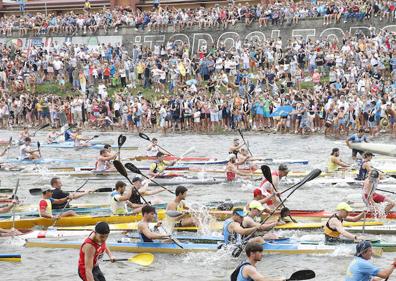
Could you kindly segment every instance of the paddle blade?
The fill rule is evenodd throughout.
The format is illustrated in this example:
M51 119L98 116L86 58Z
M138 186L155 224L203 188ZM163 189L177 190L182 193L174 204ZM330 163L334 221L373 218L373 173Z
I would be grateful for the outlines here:
M294 272L288 280L306 280L315 278L315 272L311 270L299 270L301 271Z
M125 166L127 169L134 173L139 174L141 175L142 173L134 164L130 163L126 163Z
M125 168L121 162L117 160L114 160L113 163L114 166L117 170L122 176L127 177L127 172Z
M261 168L262 173L266 180L271 183L271 185L273 184L272 175L270 167L266 165L262 165Z
M128 259L128 262L130 262L143 266L148 266L152 264L154 260L154 255L150 253L142 253L135 255L135 256Z
M92 139L97 138L100 136L98 135L94 135L92 138Z
M42 194L42 189L40 188L31 188L33 189L29 189L29 193L34 196L36 196Z
M139 133L139 137L140 137L146 140L150 141L150 139L147 135L143 133Z
M316 178L320 175L322 171L319 169L315 169L313 170L304 178L305 182L307 182L312 180Z
M39 141L38 140L37 145L37 146L39 150L41 145Z
M123 135L121 133L118 138L118 147L121 147L123 145L121 144Z
M176 217L178 217L182 215L183 213L178 211L172 210L167 210L166 213L167 216L175 218Z
M108 192L112 192L112 188L106 187L102 187L104 188L99 188L94 190L94 192L103 193Z

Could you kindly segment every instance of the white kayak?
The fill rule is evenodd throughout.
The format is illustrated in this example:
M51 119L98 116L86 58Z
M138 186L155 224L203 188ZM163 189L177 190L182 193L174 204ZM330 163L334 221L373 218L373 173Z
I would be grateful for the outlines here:
M376 154L386 155L389 156L396 157L396 145L391 144L373 143L351 143L351 148L358 150L369 152Z

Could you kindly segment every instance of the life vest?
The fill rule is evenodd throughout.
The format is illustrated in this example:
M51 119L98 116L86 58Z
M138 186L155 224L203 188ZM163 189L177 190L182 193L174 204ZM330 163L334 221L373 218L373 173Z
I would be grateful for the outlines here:
M330 228L329 221L333 218L334 218L338 219L342 224L343 220L344 219L340 219L336 214L333 214L328 220L326 223L326 225L324 227L324 234L329 237L334 238L339 238L341 234L335 229L331 227Z
M98 266L98 261L102 258L105 251L107 247L105 241L104 243L99 245L99 244L95 242L89 237L87 238L86 238L81 246L79 256L78 267L78 271L83 280L86 280L85 263L85 254L82 250L85 244L89 244L93 246L95 249L95 253L93 259L93 265L94 267ZM93 232L89 235L91 236Z
M247 265L251 265L248 261L244 261L246 262L241 263L233 272L231 275L231 281L253 281L250 277L248 278L244 278L242 274L243 267Z
M332 159L333 156L330 156L329 159L327 168L328 170L328 172L334 172L338 170L339 166L339 165L333 162Z
M365 180L367 178L368 174L368 170L364 168L363 167L364 164L368 162L367 161L363 161L360 166L359 172L356 178L358 180Z
M223 232L224 242L225 244L236 243L240 241L241 241L241 235L237 233L230 233L230 231L228 229L229 225L234 221L230 218L225 221L223 227Z

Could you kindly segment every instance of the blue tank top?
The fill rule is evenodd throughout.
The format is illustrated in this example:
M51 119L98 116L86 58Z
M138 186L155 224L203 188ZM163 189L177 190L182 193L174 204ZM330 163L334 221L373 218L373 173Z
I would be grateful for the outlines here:
M150 242L150 243L154 242L154 241L146 236L142 233L138 232L139 235L142 242Z
M359 172L356 178L358 180L365 180L367 178L368 174L368 170L364 168L363 169L363 165L367 162L366 161L362 161L361 165L360 166Z
M235 233L230 233L228 229L228 226L234 221L231 219L232 218L228 219L224 222L223 229L224 243L226 244L239 242L241 240L241 236L239 234Z
M66 130L64 133L64 137L65 141L71 141L72 140L71 137L71 131L70 130Z
M242 266L241 267L239 271L238 278L237 276L237 281L255 281L249 277L247 278L244 277L242 273L243 268L247 265L249 264L246 264Z

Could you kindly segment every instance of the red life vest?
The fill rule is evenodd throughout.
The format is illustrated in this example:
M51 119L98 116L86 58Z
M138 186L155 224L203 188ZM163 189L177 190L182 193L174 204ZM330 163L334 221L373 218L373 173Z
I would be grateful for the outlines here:
M228 171L226 174L227 181L231 181L235 180L236 176L237 175L233 172Z
M106 243L104 243L100 245L92 240L90 237L92 233L91 233L89 237L85 239L82 245L81 245L79 257L78 266L78 271L80 275L83 279L85 281L86 279L85 259L85 255L81 248L83 248L85 244L89 244L93 246L95 248L95 252L93 260L93 267L97 266L97 263L99 259L101 259L107 247L106 248Z

